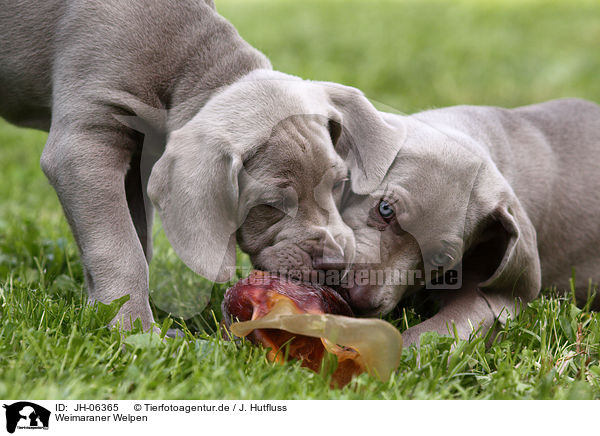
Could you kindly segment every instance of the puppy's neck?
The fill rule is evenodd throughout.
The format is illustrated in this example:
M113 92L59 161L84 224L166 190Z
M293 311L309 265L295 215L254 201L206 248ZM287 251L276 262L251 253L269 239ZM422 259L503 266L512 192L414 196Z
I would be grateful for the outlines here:
M192 118L206 103L212 96L251 72L258 69L272 69L270 62L263 54L243 40L234 27L214 10L210 7L206 7L199 24L194 26L195 34L185 42L188 50L182 50L187 58L166 91L163 101L169 111L168 130L174 130L180 127Z

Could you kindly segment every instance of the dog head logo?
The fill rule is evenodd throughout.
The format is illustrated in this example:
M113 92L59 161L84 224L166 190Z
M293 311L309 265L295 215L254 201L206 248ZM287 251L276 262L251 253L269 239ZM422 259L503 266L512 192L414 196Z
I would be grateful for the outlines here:
M6 410L6 428L9 433L14 433L17 428L22 429L48 429L51 412L43 407L31 402L18 402L11 405L2 405Z

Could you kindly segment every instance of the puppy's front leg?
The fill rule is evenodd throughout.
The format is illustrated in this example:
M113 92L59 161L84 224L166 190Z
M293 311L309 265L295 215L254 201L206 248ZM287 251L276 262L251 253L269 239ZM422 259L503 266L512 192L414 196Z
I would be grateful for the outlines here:
M418 345L421 334L427 332L436 332L441 335L454 335L454 326L459 338L467 340L474 330L479 330L479 335L485 335L493 325L497 318L512 313L516 303L507 297L495 295L486 295L474 285L454 291L447 291L443 298L444 302L442 307L436 315L406 330L402 335L405 346Z
M148 299L148 265L128 208L125 187L125 177L133 151L137 145L133 137L121 128L112 128L61 127L53 125L41 161L43 169L57 193L78 245L83 263L90 301L110 302L125 295L130 294L130 300L123 306L111 325L120 322L123 328L130 329L133 321L139 318L145 331L152 326L153 318Z

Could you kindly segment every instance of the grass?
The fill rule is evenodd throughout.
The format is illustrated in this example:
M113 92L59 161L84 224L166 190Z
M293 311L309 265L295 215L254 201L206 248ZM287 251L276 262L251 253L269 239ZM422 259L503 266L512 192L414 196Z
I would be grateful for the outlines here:
M327 378L291 363L281 366L268 363L265 351L245 343L237 344L221 340L215 325L220 315L219 306L224 286L215 286L193 275L177 260L160 230L156 235L156 254L151 266L152 303L161 326L179 326L187 336L164 343L149 340L137 330L125 336L103 327L115 308L86 306L82 271L75 245L56 198L37 164L46 137L44 133L16 128L0 122L0 398L152 398L353 399L600 398L600 314L573 306L571 298L546 289L540 298L529 304L519 318L509 322L489 348L481 338L458 342L431 334L425 337L420 349L405 349L398 373L386 384L362 375L342 390L330 390ZM361 88L370 98L403 112L461 103L512 106L572 95L600 102L600 56L596 47L600 37L600 3L592 1L420 1L335 1L216 0L219 11L234 23L244 38L268 55L277 69L306 78L335 81ZM402 329L417 322L420 317L409 308L392 320ZM239 255L240 265L249 265L246 256Z

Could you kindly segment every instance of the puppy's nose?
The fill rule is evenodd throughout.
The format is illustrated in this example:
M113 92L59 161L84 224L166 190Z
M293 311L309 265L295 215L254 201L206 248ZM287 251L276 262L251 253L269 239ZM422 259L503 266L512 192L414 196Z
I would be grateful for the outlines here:
M321 239L318 244L312 247L311 254L313 268L320 270L343 270L347 268L353 253L352 244L349 244L347 239L339 235L335 239L330 237Z

